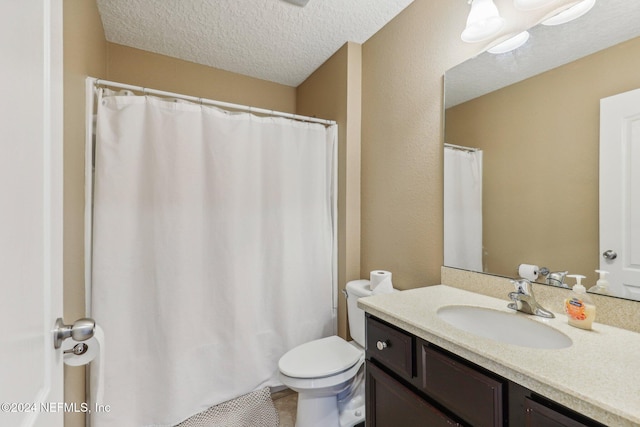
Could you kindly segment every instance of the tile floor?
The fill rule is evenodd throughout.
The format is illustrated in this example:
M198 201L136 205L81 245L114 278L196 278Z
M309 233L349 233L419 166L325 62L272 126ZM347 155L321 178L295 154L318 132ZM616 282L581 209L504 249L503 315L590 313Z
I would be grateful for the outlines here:
M295 425L297 405L297 393L289 389L284 389L286 390L276 392L271 395L273 401L279 416L280 422L280 427L294 427Z

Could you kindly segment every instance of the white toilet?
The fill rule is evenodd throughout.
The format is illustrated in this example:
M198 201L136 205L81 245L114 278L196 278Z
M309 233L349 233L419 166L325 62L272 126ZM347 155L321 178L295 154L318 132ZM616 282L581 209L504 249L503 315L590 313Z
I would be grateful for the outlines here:
M284 385L299 393L297 410L296 427L353 427L363 422L365 417L364 374L365 319L364 310L357 308L357 298L373 295L368 280L358 280L347 283L346 287L347 297L347 313L351 336L354 341L348 342L337 336L333 336L316 340L301 345L284 354L279 361L280 378Z

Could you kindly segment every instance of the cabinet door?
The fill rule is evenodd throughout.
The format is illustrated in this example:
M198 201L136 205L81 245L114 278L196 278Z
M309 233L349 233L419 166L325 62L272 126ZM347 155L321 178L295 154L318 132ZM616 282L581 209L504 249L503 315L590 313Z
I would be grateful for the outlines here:
M503 383L480 372L456 360L427 344L423 344L421 362L422 384L422 391L464 420L476 427L503 427L504 414L503 407Z
M554 410L536 402L526 397L525 402L526 420L525 427L588 427L588 425L568 417Z
M366 365L366 427L438 427L463 426L451 419L380 369L367 360Z

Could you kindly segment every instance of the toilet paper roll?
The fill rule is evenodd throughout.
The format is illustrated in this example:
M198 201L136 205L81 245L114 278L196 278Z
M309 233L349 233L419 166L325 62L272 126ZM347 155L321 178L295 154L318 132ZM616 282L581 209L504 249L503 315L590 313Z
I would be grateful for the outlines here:
M384 280L386 281L381 282L379 286L376 287L376 289L372 291L373 296L374 295L383 294L387 294L392 293L397 291L393 288L393 287L390 280L388 281Z
M72 353L68 353L64 354L63 361L67 366L82 366L91 363L90 369L91 371L91 388L95 403L102 403L104 376L104 352L105 346L104 333L100 326L96 325L94 331L93 337L88 340L80 342L76 341L71 338L66 339L62 344L63 351L72 349L75 345L83 343L88 346L87 352L81 355L76 355Z
M528 280L533 281L537 280L539 273L539 268L537 265L525 264L520 264L518 268L518 272L519 276L523 278Z
M370 272L370 278L371 288L374 294L380 293L386 291L390 292L393 290L392 281L392 273L388 271L380 270L375 270Z

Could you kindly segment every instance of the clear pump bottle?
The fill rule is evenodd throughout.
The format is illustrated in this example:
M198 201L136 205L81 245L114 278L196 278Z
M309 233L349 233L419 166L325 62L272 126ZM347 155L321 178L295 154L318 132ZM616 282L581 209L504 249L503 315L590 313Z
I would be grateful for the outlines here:
M570 277L575 278L577 283L573 287L571 294L564 302L564 309L568 317L568 321L569 325L579 328L588 330L592 329L592 324L595 318L596 312L596 308L592 300L586 292L586 288L581 284L581 280L586 276L578 275L570 275L566 277Z
M595 272L600 274L600 277L595 286L589 288L589 292L594 293L605 295L610 295L609 287L609 283L606 279L606 275L610 272L603 270L595 270Z

